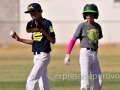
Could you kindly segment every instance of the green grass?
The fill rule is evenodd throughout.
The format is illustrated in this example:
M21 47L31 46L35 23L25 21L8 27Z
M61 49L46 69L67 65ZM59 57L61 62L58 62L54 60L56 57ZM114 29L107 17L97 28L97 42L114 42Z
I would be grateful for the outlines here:
M26 82L28 76L32 68L33 64L33 55L31 52L31 47L27 46L10 46L7 48L0 47L0 90L25 90ZM74 47L74 48L71 54L71 62L70 66L66 66L63 62L67 46L52 46L53 48L53 50L51 54L51 61L48 67L48 73L49 77L50 85L51 90L79 90L80 86L80 77L74 78L75 74L79 76L80 74L79 66L78 61L79 48L78 46ZM120 90L119 81L120 83L120 47L116 47L108 46L110 47L105 46L101 46L101 47L98 54L99 60L103 75L104 75L104 80L103 89L101 90ZM93 82L91 78L91 87L92 89ZM37 87L38 89L38 84ZM66 77L67 75L67 79ZM111 51L113 52L110 52Z

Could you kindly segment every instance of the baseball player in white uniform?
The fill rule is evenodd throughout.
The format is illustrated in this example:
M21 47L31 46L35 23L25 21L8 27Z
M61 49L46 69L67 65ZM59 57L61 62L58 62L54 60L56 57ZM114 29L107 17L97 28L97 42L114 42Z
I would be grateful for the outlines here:
M32 19L36 19L34 20L32 20L27 23L26 31L29 33L32 33L32 38L31 40L23 39L19 37L18 36L16 33L11 33L9 34L18 41L24 43L32 45L32 51L34 55L34 61L33 59L34 65L29 76L28 77L26 85L26 90L37 90L36 88L36 84L38 81L40 89L41 90L50 90L48 77L47 76L47 67L50 61L50 56L51 48L50 43L54 44L55 42L55 35L51 21L46 19L42 17L42 10L40 4L36 3L31 3L28 7L28 11L25 11L25 13L29 13L32 18ZM31 24L37 19L36 23L38 24L33 25ZM37 26L38 25L38 28ZM34 27L35 26L37 27Z
M64 61L65 64L68 65L70 64L70 55L71 51L74 46L75 43L77 39L80 39L80 47L81 47L79 59L80 66L81 78L81 89L79 90L90 90L90 72L91 72L93 77L94 83L92 90L101 90L103 81L102 78L101 70L100 67L99 62L97 56L98 44L98 40L102 38L103 37L102 32L101 26L93 20L96 19L97 19L99 15L99 12L97 6L94 4L86 4L83 11L83 18L88 20L84 22L78 25L78 26L73 37L70 42L68 46L68 48Z

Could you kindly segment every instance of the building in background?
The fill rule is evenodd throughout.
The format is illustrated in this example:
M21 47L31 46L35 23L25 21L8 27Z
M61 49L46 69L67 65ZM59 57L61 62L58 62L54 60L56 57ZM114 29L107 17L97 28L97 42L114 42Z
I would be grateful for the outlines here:
M12 30L13 30L17 31L20 36L20 37L25 38L31 39L31 34L26 33L26 24L31 18L29 14L26 14L23 12L27 10L27 6L31 3L36 2L41 4L43 11L43 17L52 21L55 33L56 33L56 38L57 44L65 44L69 42L73 35L79 23L83 22L84 20L82 14L84 5L88 3L93 3L97 5L100 13L99 16L98 20L96 20L102 27L104 37L103 38L100 42L101 44L120 43L120 36L119 38L120 32L120 9L120 0L78 0L0 0L1 7L0 10L2 12L0 16L1 35L0 36L0 44L8 43L16 43L14 39L13 41L9 35L9 31Z

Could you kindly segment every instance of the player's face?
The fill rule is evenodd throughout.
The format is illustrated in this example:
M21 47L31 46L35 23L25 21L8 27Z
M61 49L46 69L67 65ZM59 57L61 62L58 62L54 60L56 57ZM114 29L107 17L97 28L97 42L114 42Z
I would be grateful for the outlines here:
M34 19L39 19L41 16L42 11L33 11L31 12L30 13L31 17Z
M94 21L94 13L86 13L86 18L88 22L89 23L93 23Z

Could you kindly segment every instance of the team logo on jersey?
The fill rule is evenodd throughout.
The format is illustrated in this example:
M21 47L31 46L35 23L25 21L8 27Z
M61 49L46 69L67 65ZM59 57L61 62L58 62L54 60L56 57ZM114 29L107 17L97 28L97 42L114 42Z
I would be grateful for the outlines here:
M54 32L53 27L51 26L49 27L50 31L50 32Z
M31 35L33 35L33 40L36 41L42 41L40 40L44 37L43 36L41 32L35 32Z
M88 30L88 35L87 35L90 41L96 43L98 42L99 34L99 30L95 29L92 29Z

